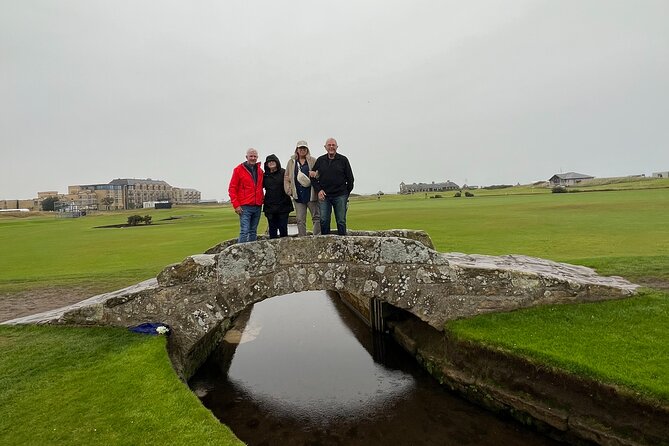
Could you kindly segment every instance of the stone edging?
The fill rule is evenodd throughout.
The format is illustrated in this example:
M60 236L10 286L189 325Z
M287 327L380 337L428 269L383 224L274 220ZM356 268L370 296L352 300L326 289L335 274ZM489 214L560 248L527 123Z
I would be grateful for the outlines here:
M530 424L551 437L574 444L597 444L615 446L650 445L669 445L669 404L645 399L627 390L569 373L545 364L538 364L509 352L468 341L454 339L448 332L438 332L417 319L411 319L392 323L392 335L425 369L442 383L465 398L493 411L511 416L525 424Z

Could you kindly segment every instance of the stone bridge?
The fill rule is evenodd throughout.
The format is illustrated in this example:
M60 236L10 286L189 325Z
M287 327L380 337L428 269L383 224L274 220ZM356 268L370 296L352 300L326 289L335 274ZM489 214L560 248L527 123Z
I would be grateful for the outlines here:
M164 322L172 328L169 350L176 372L186 380L204 360L223 335L236 315L247 307L268 298L307 290L331 290L339 292L364 316L374 320L378 302L406 310L441 332L446 321L491 312L507 311L539 305L622 298L634 294L638 286L618 277L601 277L589 268L518 255L494 256L441 253L434 250L429 236L421 231L392 230L377 232L352 231L348 236L291 237L240 244L228 240L203 254L188 257L181 263L166 267L158 277L118 291L97 296L69 307L7 322L12 323L50 323L54 324L130 326L145 322Z

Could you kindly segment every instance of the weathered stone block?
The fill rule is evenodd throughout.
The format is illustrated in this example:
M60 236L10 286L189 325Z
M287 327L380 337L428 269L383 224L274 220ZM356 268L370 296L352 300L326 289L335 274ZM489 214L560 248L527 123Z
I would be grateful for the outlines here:
M330 236L291 237L240 244L225 242L210 250L208 254L190 256L180 263L166 267L154 281L98 297L90 301L40 319L57 323L129 325L147 321L164 322L174 328L171 342L180 344L169 351L182 357L174 358L178 373L193 369L188 358L192 358L194 349L202 348L201 339L215 339L209 333L250 305L274 296L309 290L330 290L349 294L362 304L375 298L408 311L440 331L446 321L494 311L507 311L536 305L619 298L633 294L638 287L620 278L599 276L592 269L519 255L493 256L440 253L433 250L428 235L421 231L394 230L375 233L357 231L351 236Z

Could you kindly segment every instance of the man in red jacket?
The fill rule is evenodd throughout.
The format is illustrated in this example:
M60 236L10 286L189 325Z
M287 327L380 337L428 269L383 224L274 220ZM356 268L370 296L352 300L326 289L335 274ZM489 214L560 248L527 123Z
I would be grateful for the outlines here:
M235 211L240 216L240 233L238 242L241 243L257 240L257 229L261 214L261 209L264 197L263 188L263 172L258 161L258 154L255 148L248 148L246 155L246 162L239 164L233 171L228 190L232 205Z

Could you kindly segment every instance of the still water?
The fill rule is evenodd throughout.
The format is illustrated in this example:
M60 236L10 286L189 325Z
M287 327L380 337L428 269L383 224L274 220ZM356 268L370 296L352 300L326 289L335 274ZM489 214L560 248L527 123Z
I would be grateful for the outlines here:
M230 330L225 339L189 383L204 404L243 441L250 445L553 445L558 444L508 420L502 420L448 393L392 340L377 336L345 306L336 294L323 292L304 292L269 299L258 304L239 318L239 330Z

